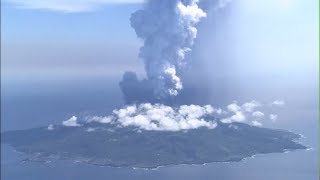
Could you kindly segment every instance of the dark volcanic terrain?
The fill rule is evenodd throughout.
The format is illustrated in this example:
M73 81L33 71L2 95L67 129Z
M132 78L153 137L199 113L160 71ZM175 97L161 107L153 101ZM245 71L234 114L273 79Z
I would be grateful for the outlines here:
M2 142L11 145L18 151L28 154L28 161L44 161L69 160L87 163L102 166L125 167L156 168L154 167L177 164L201 164L211 162L219 162L238 161L256 154L272 153L283 152L289 150L302 149L306 149L306 147L296 142L300 135L287 131L254 127L241 123L224 124L220 122L215 129L200 128L192 130L175 132L167 131L151 131L141 130L132 127L122 128L109 124L105 125L93 123L89 123L82 126L76 127L55 126L53 130L49 130L45 127L26 130L9 131L2 133Z

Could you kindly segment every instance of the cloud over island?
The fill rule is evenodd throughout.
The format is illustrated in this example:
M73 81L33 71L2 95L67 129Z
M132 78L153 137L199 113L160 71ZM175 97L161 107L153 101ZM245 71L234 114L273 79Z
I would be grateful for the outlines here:
M206 105L202 106L198 105L184 105L173 107L161 104L157 104L145 103L128 105L122 108L113 110L111 114L107 116L89 116L85 117L82 123L89 123L114 124L120 127L136 127L139 129L153 131L176 131L203 128L213 129L218 125L217 121L228 124L230 123L237 122L246 123L255 126L262 126L261 122L266 116L264 112L262 112L270 103L263 104L259 102L255 101L246 102L239 106L237 101L234 102L226 106L226 108L216 108L211 105ZM81 124L76 116L72 116L71 118L62 122L63 126L81 126ZM272 122L275 122L278 117L276 114L266 114Z

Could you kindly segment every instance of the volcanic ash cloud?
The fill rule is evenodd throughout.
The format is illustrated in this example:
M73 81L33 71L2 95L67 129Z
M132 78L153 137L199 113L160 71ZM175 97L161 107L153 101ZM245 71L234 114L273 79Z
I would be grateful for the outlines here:
M156 100L161 100L176 96L182 90L183 86L180 74L186 64L186 57L192 50L192 46L197 34L197 30L195 26L206 14L198 5L198 0L150 0L145 3L143 10L139 10L132 14L131 19L131 25L134 29L138 37L144 41L143 45L140 49L139 57L143 59L147 78L141 81L137 80L135 73L126 72L120 84L120 86L128 102L133 99L128 100L131 92L145 92L144 96L150 95ZM147 97L145 101L151 101Z

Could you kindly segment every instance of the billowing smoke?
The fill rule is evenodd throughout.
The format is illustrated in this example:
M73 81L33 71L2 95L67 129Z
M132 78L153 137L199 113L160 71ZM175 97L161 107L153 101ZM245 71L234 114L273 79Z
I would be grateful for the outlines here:
M137 102L136 100L148 102L163 101L170 99L175 96L182 90L183 86L182 80L180 74L186 64L186 56L192 51L192 47L197 34L197 30L195 26L202 18L206 17L206 13L198 6L198 0L148 0L141 11L140 9L131 15L131 25L135 30L137 36L143 40L144 44L140 49L139 57L144 60L146 74L147 78L141 81L137 77L135 73L131 72L126 72L123 77L120 86L124 94L126 101L130 103Z

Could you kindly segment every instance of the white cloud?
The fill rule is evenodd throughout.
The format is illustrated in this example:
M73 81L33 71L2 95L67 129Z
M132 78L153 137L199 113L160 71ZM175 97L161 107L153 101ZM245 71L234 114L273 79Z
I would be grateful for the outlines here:
M102 6L113 4L143 3L143 0L5 0L5 2L12 4L19 8L32 9L44 9L53 11L57 11L71 13L81 12L92 11Z
M259 107L260 106L262 105L258 102L253 100L254 101L244 103L242 106L243 109L247 112L253 112L255 108Z
M222 119L221 122L225 123L240 122L244 122L246 119L245 115L240 111L236 111L238 112L234 112L236 113L230 117Z
M91 122L106 123L111 123L113 119L113 117L111 116L93 116L91 117L92 116L88 117L87 116L86 120L89 124Z
M236 122L243 122L245 119L245 117L243 113L241 112L236 112L236 114L232 116L231 115L231 120L235 121Z
M284 106L285 104L286 103L282 100L276 100L272 102L272 105L277 106Z
M265 114L260 111L256 111L252 113L252 116L255 117L260 118L264 116L264 115Z
M51 124L46 128L49 130L54 130L54 128L53 124Z
M269 116L270 120L274 123L277 121L278 115L274 114L270 114Z
M238 103L235 102L227 106L227 108L230 112L234 112L235 113L241 110L241 107L236 104Z
M252 121L252 125L254 126L258 126L258 127L262 126L262 123L261 123L257 121Z
M130 105L120 109L113 110L112 114L107 116L90 116L85 118L87 123L93 123L91 122L106 124L113 124L119 127L126 127L131 126L136 127L141 130L172 131L176 131L192 129L196 129L202 127L213 129L217 126L216 120L219 118L222 123L231 123L236 122L249 123L255 126L262 126L262 123L257 121L266 115L260 111L252 111L258 107L263 108L271 106L264 106L256 101L251 101L239 106L236 101L228 105L225 109L215 108L210 105L201 106L197 105L182 105L177 107L173 107L161 104L154 104L146 103L135 105ZM80 126L77 121L77 117L74 116L69 119L61 123L66 126ZM270 114L269 117L274 123L276 121L278 116L275 114ZM87 129L88 133L94 130L92 129Z
M228 113L221 113L220 115L222 116L220 121L223 123L234 123L232 122L252 123L256 126L262 126L262 123L258 122L257 119L262 119L265 115L263 112L255 110L257 108L266 108L271 106L266 106L254 100L253 101L244 103L243 105L239 106L238 106L236 101L226 107L229 113L231 112L232 114L228 116ZM281 101L277 100L279 101L274 101L273 104L277 106L282 106L286 103L283 101ZM270 114L269 117L274 123L277 120L278 116L274 114ZM256 120L252 121L251 122L250 118L254 118ZM222 112L226 112L223 109Z
M220 108L216 108L218 109L214 109L214 113L218 114L219 115L224 114L228 113L227 112Z
M72 116L71 118L62 122L63 125L66 126L72 127L75 126L80 126L80 124L78 124L77 119L77 117L76 116Z
M227 109L228 111L233 113L233 115L229 117L222 118L221 122L226 123L239 122L243 122L247 119L246 118L243 112L242 113L242 108L236 104L238 103L236 102L233 103L227 106Z
M95 116L90 118L87 118L87 122L113 123L118 124L123 127L133 126L145 130L170 131L175 131L193 129L204 127L212 129L216 127L217 123L212 119L210 119L210 115L214 113L220 114L223 110L214 108L210 105L203 106L193 105L183 105L179 107L175 108L168 106L160 104L156 104L144 103L146 104L135 105L131 105L121 109L114 110L111 116L103 117L99 117Z

